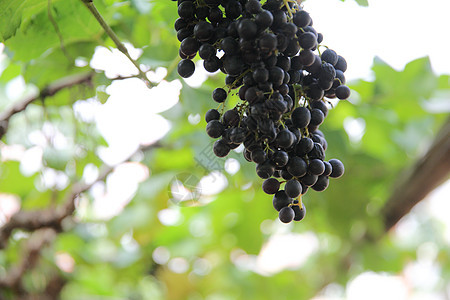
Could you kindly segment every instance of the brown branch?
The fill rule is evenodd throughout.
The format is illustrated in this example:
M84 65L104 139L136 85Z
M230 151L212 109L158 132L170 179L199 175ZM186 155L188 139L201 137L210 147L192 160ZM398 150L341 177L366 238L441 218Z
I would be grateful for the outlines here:
M88 72L69 76L62 78L50 84L45 87L38 93L36 93L22 100L11 106L11 107L0 113L0 140L6 132L10 118L14 115L23 111L33 102L37 100L52 96L64 89L72 86L90 82L94 74L93 72Z
M59 296L63 288L67 282L67 280L61 276L57 275L56 275L49 280L47 284L44 292L43 295L39 295L39 298L36 299L47 300L60 299L60 297Z
M431 146L427 152L412 168L403 178L387 201L382 211L384 219L385 230L388 231L419 202L424 199L427 195L446 180L448 179L450 172L450 119L449 117L436 136Z
M58 232L63 231L62 224L63 220L72 215L75 210L75 201L79 195L88 190L97 182L105 180L108 175L114 170L114 165L112 167L104 165L103 170L94 182L89 184L81 183L77 183L73 184L62 205L55 208L54 207L40 210L28 211L21 210L12 216L9 221L0 228L0 249L5 248L14 229L21 229L27 231L34 231L43 228L51 228ZM161 147L160 143L156 143L151 145L141 147L126 160L130 160L136 153L142 151L144 152L151 149Z
M55 230L50 228L46 228L34 232L27 242L24 252L22 261L18 265L11 268L7 274L7 275L0 279L0 289L8 288L12 290L16 294L23 294L25 291L22 285L22 278L25 273L29 270L34 268L37 264L39 260L41 250L46 246L51 243L56 236Z
M31 211L24 211L22 210L13 215L8 222L4 226L0 228L0 249L5 248L11 235L13 230L20 229L27 231L34 231L43 228L51 228L58 232L62 231L62 223L65 218L71 216L75 209L75 200L80 194L90 189L94 183L105 179L108 174L112 172L113 167L106 167L104 170L94 182L90 184L85 184L77 183L73 185L62 206L57 207Z

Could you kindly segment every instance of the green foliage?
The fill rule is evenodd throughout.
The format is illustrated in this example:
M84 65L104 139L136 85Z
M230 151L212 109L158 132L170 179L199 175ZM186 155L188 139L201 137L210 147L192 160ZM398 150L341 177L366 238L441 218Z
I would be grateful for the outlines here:
M368 0L354 0L359 4L357 5L364 6L369 6L369 4ZM347 0L341 0L343 2Z
M435 220L424 219L413 242L405 246L390 235L384 235L380 211L402 174L422 155L446 117L441 111L429 109L429 104L449 99L450 77L434 75L427 57L411 61L401 72L396 70L376 57L373 64L373 81L358 80L350 84L354 94L349 101L343 101L330 111L322 130L328 141L327 158L340 158L346 166L346 175L330 182L330 187L323 193L308 192L304 199L308 212L305 220L293 226L280 226L270 198L260 190L261 180L255 175L254 164L249 163L236 151L229 156L239 162L240 170L232 176L224 170L225 160L215 158L216 168L198 164L204 156L210 157L211 140L204 132L205 123L203 116L208 109L218 107L210 98L211 89L222 84L225 77L218 75L210 76L200 88L193 88L183 81L178 104L160 114L172 123L170 132L158 143L162 145L132 159L149 168L150 176L141 182L119 214L104 219L95 215L94 208L100 197L93 192L103 188L98 185L77 200L76 223L68 225L47 250L39 268L54 270L67 280L62 299L215 299L308 299L317 294L325 285L334 282L344 285L353 277L365 270L400 273L410 259L414 261L418 245L430 240L438 246L437 260L443 267L443 276L450 274L448 247ZM20 158L7 158L0 164L0 193L18 196L22 209L30 210L60 204L70 186L85 176L86 169L100 167L105 164L99 156L99 149L107 144L93 121L84 121L74 113L74 102L92 97L102 108L112 103L105 89L112 81L98 70L91 86L73 87L29 106L25 112L13 116L0 150L13 146L43 148L42 168L30 175L21 173ZM0 4L0 34L7 56L0 78L0 106L3 110L16 100L6 99L5 88L13 80L22 78L29 89L41 89L57 79L89 70L89 65L80 68L74 64L76 58L89 62L97 46L114 47L113 43L81 1L3 0ZM176 17L176 2L165 0L99 1L94 4L122 41L127 41L144 51L137 61L152 68L165 67L168 71L167 80L176 80L175 68L178 58L178 42L172 25ZM256 257L280 230L303 237L313 235L318 247L301 265L274 273L257 272L237 259L255 264ZM188 172L198 179L218 169L228 183L219 193L178 205L170 196L169 190L175 176ZM8 269L19 261L18 249L23 248L24 240L18 235L11 238L8 249L0 251L0 264ZM168 262L155 260L155 249L168 251L170 258L182 258L188 267L187 272L175 273ZM59 188L41 185L46 170L67 175L68 184ZM352 139L342 126L351 119L364 123L364 132L360 139ZM69 254L75 263L68 273L57 268L56 254ZM38 290L39 284L48 280L48 274L36 272L29 282L30 290ZM164 211L177 217L174 222L164 223L160 217ZM57 143L44 128L64 136L64 143ZM284 249L286 255L295 250L301 256L302 248ZM197 114L202 119L198 123L188 120ZM51 12L58 29L52 23L48 14L48 4ZM376 243L366 236L382 236ZM44 143L36 143L36 136L43 137ZM361 5L367 5L368 1L356 1ZM0 276L6 271L0 267Z

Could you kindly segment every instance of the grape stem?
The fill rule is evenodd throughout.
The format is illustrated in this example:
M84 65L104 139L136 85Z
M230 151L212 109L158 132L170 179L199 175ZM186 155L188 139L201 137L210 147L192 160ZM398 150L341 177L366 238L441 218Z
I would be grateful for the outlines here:
M248 69L241 73L228 88L230 93L231 89L237 87L237 83L248 73L252 70L250 69Z
M297 10L297 8L293 10L293 9L290 8L289 3L294 3L300 5L299 0L283 0L283 4L286 8L289 16L289 19L292 20L293 16L293 15Z
M120 40L116 34L106 22L94 4L92 0L81 0L98 22L108 35L113 41L117 47L117 49L125 55L133 64L137 69L139 73L138 77L150 88L154 86L150 81L145 73L141 68L138 62L132 58L124 44Z

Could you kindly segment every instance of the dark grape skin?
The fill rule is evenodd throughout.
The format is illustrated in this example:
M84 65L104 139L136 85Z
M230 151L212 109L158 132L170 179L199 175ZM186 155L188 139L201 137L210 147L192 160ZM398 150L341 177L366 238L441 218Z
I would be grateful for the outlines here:
M179 30L187 27L188 23L185 19L181 18L179 18L175 21L174 26L174 28L176 31L180 31Z
M242 19L239 23L237 28L239 36L245 40L250 40L256 37L257 31L258 29L256 24L253 20L249 19Z
M334 178L338 178L342 176L344 173L345 169L343 164L340 160L336 159L330 159L329 162L332 167L332 171L330 175L330 177Z
M205 115L205 120L207 123L211 121L212 120L219 120L220 118L220 113L215 109L211 109L207 111Z
M281 177L286 180L289 180L293 178L293 177L286 169L282 169L281 172Z
M192 76L195 70L195 65L193 61L188 59L182 59L178 64L178 69L177 67L178 73L179 75L184 78L188 78L188 77Z
M267 179L271 177L274 174L275 170L274 166L269 162L271 161L267 161L265 162L257 165L256 168L256 172L259 177L263 179Z
M258 1L260 0L249 0L245 5L245 10L250 13L252 14L256 14L260 12L261 12L261 3Z
M255 16L255 21L260 30L263 30L271 26L273 22L273 16L271 12L267 10L264 9Z
M306 33L302 33L299 38L299 44L302 49L306 49L308 50L312 49L316 46L317 40L316 36L313 33L309 32L304 32Z
M303 27L308 26L311 22L311 18L308 12L304 11L305 10L301 10L294 14L293 19L294 24L298 26L299 27Z
M297 107L292 113L291 117L294 126L299 129L307 127L310 122L311 118L311 114L308 108L304 107Z
M227 92L222 88L216 88L213 92L212 96L215 102L221 103L225 101L227 97Z
M317 126L322 124L324 120L325 117L323 113L320 109L314 108L311 111L311 117L310 124Z
M226 90L218 87L213 93L213 100L222 104L231 95L239 91L239 97L245 105L244 109L231 107L221 112L213 108L205 114L207 134L213 138L221 138L214 143L214 153L222 158L243 142L245 148L243 153L246 160L257 162L256 174L265 180L262 185L263 191L274 195L281 216L280 220L286 223L304 218L306 209L292 199L306 193L309 187L320 192L328 187L329 177L341 177L344 171L344 165L338 160L323 161L327 143L319 128L328 112L325 97L343 100L350 96L350 90L345 84L344 71L348 68L345 59L330 48L315 54L324 36L314 29L310 15L300 8L290 20L281 0L266 0L262 6L260 0L204 0L200 1L178 0L179 18L174 25L181 43L179 51L182 59L178 66L180 76L186 78L194 74L195 66L192 60L198 52L206 70L211 73L219 70L226 74ZM280 187L280 177L287 181L281 191ZM306 102L297 108L301 96ZM300 85L301 89L294 90L294 85Z
M351 92L349 87L348 89L348 87L344 85L341 85L337 87L335 91L336 95L336 97L340 99L340 100L344 100L350 97Z
M325 118L328 114L328 109L324 101L315 101L311 103L311 108L316 108L321 110Z
M208 18L211 23L218 23L222 20L223 16L223 14L222 10L218 7L214 7L210 9L210 12Z
M250 152L246 149L243 151L243 155L245 159L249 162L252 162L251 157L251 152Z
M336 64L335 63L335 68L338 70L342 70L340 71L345 72L347 69L347 63L346 61L342 56L338 55L338 60Z
M321 55L322 61L323 61L327 62L334 66L336 65L338 61L338 57L337 53L333 50L328 48L324 52L323 51Z
M209 23L205 21L200 21L195 25L194 30L194 35L198 40L203 42L206 41L207 41L213 36L214 32L214 26Z
M311 186L312 189L316 191L321 192L325 190L328 186L329 184L329 180L328 176L322 175L320 176L319 176L315 184Z
M278 167L284 167L288 162L289 158L288 154L284 151L280 150L278 150L274 152L271 159L274 164Z
M293 134L287 129L284 129L278 133L275 140L278 146L284 148L288 148L293 144L294 140Z
M206 129L206 131L208 135L212 138L219 138L223 133L225 129L225 128L221 122L217 120L212 120L207 124Z
M315 59L315 55L314 52L309 49L303 49L299 54L299 60L302 65L306 67L310 66L314 63Z
M342 85L346 83L346 79L344 74L345 73L338 69L336 69L336 76L333 83L333 88L337 88L340 85Z
M319 79L325 81L333 82L334 79L336 75L336 73L335 69L331 63L325 62L324 62L321 58L322 62L318 76L319 74Z
M187 37L181 42L180 47L180 51L184 54L188 56L194 55L199 49L200 46L198 42L195 38L189 37Z
M273 178L268 178L263 182L262 187L263 191L268 194L274 194L279 191L280 183L277 179Z
M222 39L220 45L225 54L232 55L237 54L239 50L239 43L233 38L229 36Z
M315 184L317 182L318 178L318 176L313 174L307 173L300 179L303 184L307 186L311 186Z
M178 5L178 15L184 19L190 19L194 17L195 9L194 3L191 1L184 1Z
M288 163L287 166L287 171L292 175L298 177L300 177L306 174L307 170L307 164L302 158L294 156L290 158Z
M332 171L332 167L330 163L326 161L323 161L324 167L324 171L322 175L327 176L329 176L330 175Z
M274 51L277 46L277 39L275 35L270 33L265 33L259 37L258 43L261 50L267 52Z
M216 55L216 49L212 45L205 43L199 47L199 55L201 58L206 60L211 58Z
M284 190L279 190L274 194L273 201L273 207L278 211L280 211L283 207L287 207L288 205L292 203L292 199L288 197Z
M239 145L240 144L244 141L245 138L247 133L246 129L245 129L241 127L235 127L231 129L230 136L230 140L234 143Z
M294 211L295 214L294 221L301 221L305 216L306 212L306 208L304 204L305 203L302 203L302 207L301 209L299 205L295 205L291 206Z
M266 82L269 78L269 71L265 68L261 67L253 71L252 76L253 78L256 83L262 83Z
M227 156L231 149L227 143L221 139L220 139L216 141L213 146L213 151L215 155L219 157L223 157Z
M312 150L308 153L308 157L311 159L317 158L321 160L324 160L325 156L325 153L323 147L320 143L317 143L315 142Z
M266 159L266 152L264 150L260 149L254 151L252 151L251 156L252 160L256 163L263 163Z
M295 148L295 151L298 156L303 156L310 152L314 147L314 142L312 139L305 137L303 138L301 138Z
M319 159L311 159L308 166L308 170L311 174L316 175L321 175L323 174L325 170L325 166L323 162Z
M287 206L285 207L283 207L279 212L279 220L284 223L290 223L293 219L294 221L295 214L294 210L291 207Z
M296 198L297 197L301 194L302 190L301 184L295 179L290 179L292 180L287 181L284 188L287 195L292 198Z
M226 126L230 126L233 127L238 125L240 117L239 113L234 109L226 111L223 115L223 122Z
M204 60L204 68L209 72L216 72L221 66L221 62L219 58L215 56L212 56L210 59Z

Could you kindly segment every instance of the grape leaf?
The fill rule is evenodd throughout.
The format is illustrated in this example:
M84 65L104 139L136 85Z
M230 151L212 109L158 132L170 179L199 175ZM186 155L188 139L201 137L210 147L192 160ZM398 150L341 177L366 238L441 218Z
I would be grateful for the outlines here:
M0 2L0 41L5 41L15 35L20 26L32 16L38 13L47 7L50 1L44 0L24 0L20 1L14 0L4 0Z
M368 6L369 6L368 0L355 0L358 4L358 5L367 7ZM345 0L341 0L341 2L347 1Z
M56 32L54 25L49 19L47 11L31 11L27 10L27 14L34 13L28 23L20 25L20 30L15 31L15 36L9 38L5 44L11 52L15 60L28 61L39 57L51 49L61 47L61 41ZM62 42L66 47L72 43L96 40L103 30L98 23L80 1L60 1L52 4L52 16L62 38ZM98 5L100 10L103 7Z
M356 0L357 3L361 6L365 6L367 7L369 5L368 0Z

